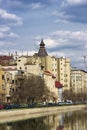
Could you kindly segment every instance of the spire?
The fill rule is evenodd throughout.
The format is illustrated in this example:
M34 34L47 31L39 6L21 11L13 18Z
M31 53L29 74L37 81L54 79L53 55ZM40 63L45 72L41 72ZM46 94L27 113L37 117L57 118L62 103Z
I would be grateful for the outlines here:
M48 55L45 48L45 44L42 38L41 41L39 45L40 47L38 52L38 56L43 57Z
M43 41L43 39L41 39L40 47L44 47L45 45Z

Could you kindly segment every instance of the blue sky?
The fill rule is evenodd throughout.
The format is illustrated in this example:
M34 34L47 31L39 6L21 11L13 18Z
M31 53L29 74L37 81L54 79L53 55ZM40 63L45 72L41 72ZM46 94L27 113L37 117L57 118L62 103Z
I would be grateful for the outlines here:
M10 53L14 53L17 50L19 54L24 53L22 54L27 54L27 51L29 55L33 54L38 51L40 41L43 37L49 55L53 55L59 57L66 57L70 58L72 66L77 67L81 69L86 69L84 64L84 60L83 56L87 54L87 13L86 15L87 9L87 0L36 0L0 0L0 54L12 52Z

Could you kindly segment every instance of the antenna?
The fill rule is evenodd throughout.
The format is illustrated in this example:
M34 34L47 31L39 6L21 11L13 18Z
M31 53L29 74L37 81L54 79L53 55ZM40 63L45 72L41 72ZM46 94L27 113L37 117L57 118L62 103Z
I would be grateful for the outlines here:
M23 55L23 49L22 51L22 57Z
M84 62L86 69L87 67L87 55L85 55L83 56L84 60Z

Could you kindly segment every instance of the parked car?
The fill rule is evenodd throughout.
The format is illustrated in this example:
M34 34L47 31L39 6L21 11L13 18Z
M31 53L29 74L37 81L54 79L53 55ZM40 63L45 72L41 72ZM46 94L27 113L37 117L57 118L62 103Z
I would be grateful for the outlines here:
M64 104L66 103L61 101L57 103L59 106L64 105L66 105Z
M4 106L5 109L11 109L20 108L20 104L16 104L6 103Z
M0 103L0 110L4 109L4 104Z
M11 109L12 107L10 103L6 103L4 106L5 109Z
M20 108L28 108L28 104L20 104Z
M64 103L67 105L73 105L73 102L72 101L68 101Z

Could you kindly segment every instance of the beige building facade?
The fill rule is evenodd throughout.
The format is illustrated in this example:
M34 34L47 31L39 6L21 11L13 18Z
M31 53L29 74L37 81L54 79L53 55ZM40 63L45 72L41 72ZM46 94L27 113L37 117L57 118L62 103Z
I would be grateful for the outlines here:
M58 81L60 81L63 85L63 91L66 90L70 90L70 59L68 58L67 58L62 57L58 58Z
M50 93L49 94L51 98L50 97L49 101L51 100L54 101L52 100L58 101L58 88L56 88L55 84L56 78L48 71L44 71L43 77L45 81L47 87ZM50 94L51 92L51 96Z
M71 81L70 86L71 84L71 90L76 93L86 93L87 95L87 72L86 72L82 70L76 69L72 69L71 72Z
M6 91L5 80L5 76L4 78L5 73L2 67L0 65L0 102L4 102L5 100Z

